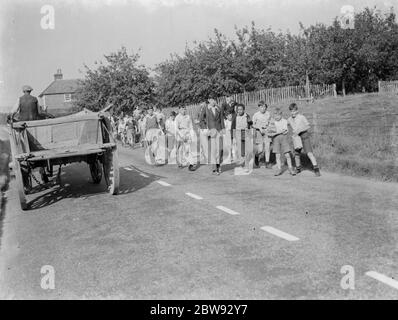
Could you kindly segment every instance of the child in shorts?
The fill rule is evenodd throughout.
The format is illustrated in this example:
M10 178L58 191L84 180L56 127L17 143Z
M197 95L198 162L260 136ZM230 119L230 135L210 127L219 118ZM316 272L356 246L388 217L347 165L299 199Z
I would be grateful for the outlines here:
M270 163L270 139L267 134L267 130L269 123L271 115L269 111L267 111L268 105L263 101L258 102L259 111L253 115L253 127L256 131L255 135L256 137L255 165L259 168L260 162L260 158L262 154L264 154L265 162L265 168L270 169L273 167Z
M282 169L281 160L281 154L284 154L287 161L289 171L292 176L297 174L292 166L292 162L290 154L290 147L289 142L287 137L288 131L288 124L287 120L283 118L282 114L282 110L279 108L275 108L274 115L273 123L275 130L272 139L273 149L273 153L275 153L277 167L278 171L274 176L278 176L283 173Z
M319 177L320 175L320 171L318 166L317 161L314 155L310 139L310 135L309 131L310 127L309 123L305 116L299 113L297 103L290 103L289 108L291 115L288 120L288 123L291 127L293 131L293 139L300 140L301 138L301 143L296 144L294 148L295 150L295 160L297 172L298 174L302 171L300 159L300 154L302 150L303 150L310 160L312 164L315 175Z
M223 160L223 162L228 163L232 163L236 157L236 142L234 138L232 126L233 124L233 114L231 111L227 111L226 114L226 119L224 120L225 128L225 132L224 141L223 139L224 146L227 150L226 154L228 155L226 159Z

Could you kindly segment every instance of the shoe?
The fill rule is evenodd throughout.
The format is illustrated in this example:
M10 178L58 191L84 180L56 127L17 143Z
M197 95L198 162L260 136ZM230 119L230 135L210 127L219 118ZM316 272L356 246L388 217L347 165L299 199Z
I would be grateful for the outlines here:
M296 173L298 174L302 172L302 167L300 166L298 167L296 167Z
M274 174L274 176L278 176L282 175L283 171L281 170L278 171L278 172Z
M265 164L265 168L268 169L272 169L272 164L270 162L266 162Z
M293 176L297 175L296 174L296 170L295 172L294 168L290 168L288 169L290 174Z
M320 177L321 176L319 167L314 167L314 170L315 176Z
M197 165L195 164L190 164L188 168L189 171L195 171L197 169Z
M258 156L255 156L254 161L255 167L258 168L259 166L259 160Z

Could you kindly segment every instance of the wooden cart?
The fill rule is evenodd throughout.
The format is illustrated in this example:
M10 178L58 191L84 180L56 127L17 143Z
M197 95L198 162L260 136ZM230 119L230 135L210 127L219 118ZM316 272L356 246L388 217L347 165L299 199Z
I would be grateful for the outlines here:
M58 170L56 182L61 183L60 175L62 166L70 163L83 161L87 163L94 183L99 184L103 175L110 194L117 194L119 187L119 176L118 157L116 143L113 139L112 130L109 119L105 113L83 113L58 118L32 121L10 122L10 141L16 179L21 207L23 211L27 209L26 193L32 190L32 179L38 181L32 173L35 168L39 168L41 178L44 183L48 182L48 176L53 176L53 167L58 165Z

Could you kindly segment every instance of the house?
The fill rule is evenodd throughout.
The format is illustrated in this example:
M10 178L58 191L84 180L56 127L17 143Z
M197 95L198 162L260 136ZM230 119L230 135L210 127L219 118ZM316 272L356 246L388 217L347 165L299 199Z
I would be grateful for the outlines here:
M49 113L55 115L61 115L68 114L73 112L73 102L75 95L79 88L79 79L63 79L63 75L61 69L58 69L56 74L54 74L54 81L38 96L41 100L41 104L43 109Z

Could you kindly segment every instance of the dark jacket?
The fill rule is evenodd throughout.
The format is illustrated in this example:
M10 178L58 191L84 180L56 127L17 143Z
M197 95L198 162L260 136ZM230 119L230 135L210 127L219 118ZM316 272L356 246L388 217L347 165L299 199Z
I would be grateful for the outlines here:
M214 115L212 109L207 107L203 113L203 114L205 118L204 120L206 125L205 128L210 129L215 129L218 131L220 131L225 128L224 119L224 113L222 108L217 108L216 114Z
M19 98L19 108L18 106L19 114L19 120L22 121L27 121L38 120L40 119L38 101L36 97L34 97L29 94L25 94Z

